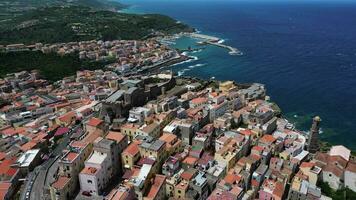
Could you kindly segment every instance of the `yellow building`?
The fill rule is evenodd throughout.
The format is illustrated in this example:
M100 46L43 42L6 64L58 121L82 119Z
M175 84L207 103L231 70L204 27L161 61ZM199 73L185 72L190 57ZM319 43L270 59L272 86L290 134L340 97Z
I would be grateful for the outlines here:
M235 148L231 146L225 146L215 153L214 159L219 162L226 164L226 168L228 172L231 168L233 168L237 160L237 152L236 148Z
M133 165L138 161L140 157L139 146L137 146L141 143L137 141L134 141L123 151L121 155L122 159L122 161L124 168L128 169L132 169Z
M122 133L128 136L129 141L131 141L136 137L139 126L134 124L128 123L126 124L124 124L121 128L121 133Z
M147 125L147 124L144 125L137 130L137 134L140 135L146 136L150 136L154 138L158 138L159 137L161 132L160 131L160 125L158 123L154 122L152 123Z
M290 153L286 151L282 151L284 152L279 153L279 157L284 160L289 160L290 154Z
M139 150L142 157L155 158L158 165L161 165L164 161L166 159L165 146L165 142L160 140L153 140L155 141L146 142L142 143L139 147Z
M302 171L307 177L308 175L308 180L311 184L316 185L322 169L319 167L314 164L316 163L307 162L303 162L300 166L300 171Z
M233 81L224 81L226 82L221 82L219 85L219 90L224 93L227 93L232 90L236 88L237 88L234 83Z
M165 150L167 154L167 156L171 155L175 153L181 152L182 150L182 142L176 135L169 133L165 133L158 139L165 142Z
M186 192L188 191L189 186L189 182L185 180L183 180L178 184L176 185L175 189L174 198L177 199L185 199Z
M74 179L69 178L64 176L60 176L55 182L51 184L50 189L51 200L68 200L73 198L73 195L76 188L73 186L75 186Z

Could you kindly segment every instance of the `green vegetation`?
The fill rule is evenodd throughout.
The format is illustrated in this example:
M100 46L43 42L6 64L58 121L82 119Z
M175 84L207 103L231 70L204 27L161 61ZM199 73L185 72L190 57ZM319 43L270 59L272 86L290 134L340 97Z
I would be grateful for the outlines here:
M4 76L8 73L12 73L21 71L25 70L30 71L28 70L38 69L43 77L50 81L56 81L61 79L67 76L73 75L79 70L86 69L93 70L102 68L107 63L93 62L84 62L80 60L77 54L73 54L61 56L55 53L45 54L39 51L21 51L23 52L18 52L0 53L0 76Z
M275 115L278 117L280 117L282 113L282 111L280 107L274 102L271 102L272 105L271 106L274 111L275 111Z
M97 39L106 40L123 39L128 40L133 39L137 40L144 39L160 34L171 34L186 31L193 31L187 25L179 23L175 20L167 16L151 14L149 15L141 15L118 13L117 10L124 7L122 4L108 0L0 0L0 45L15 44L15 43L34 44L39 42L46 43L55 43L81 41ZM91 62L83 62L79 60L78 55L67 55L62 57L56 54L44 54L40 52L16 52L4 53L0 52L0 78L9 73L17 72L23 70L29 70L38 69L45 78L51 81L55 81L69 75L73 75L78 69L93 69L102 68L105 63Z
M114 1L106 0L0 0L0 20L9 19L15 16L23 14L23 12L40 8L55 6L85 6L97 9L104 10L117 10L121 9L125 7L125 5Z
M356 198L356 192L354 192L351 190L347 188L342 188L344 189L338 190L336 191L329 187L328 183L323 182L319 182L318 185L321 189L322 193L327 196L332 198L334 200L355 200Z
M153 14L143 15L128 14L99 10L94 10L88 7L76 6L69 7L51 7L43 8L27 12L24 14L2 22L0 24L0 44L9 44L18 43L33 44L37 42L47 43L66 42L79 41L97 39L109 40L120 39L143 39L152 36L158 32L167 34L171 34L184 31L192 31L186 24L177 23L177 21L167 16Z

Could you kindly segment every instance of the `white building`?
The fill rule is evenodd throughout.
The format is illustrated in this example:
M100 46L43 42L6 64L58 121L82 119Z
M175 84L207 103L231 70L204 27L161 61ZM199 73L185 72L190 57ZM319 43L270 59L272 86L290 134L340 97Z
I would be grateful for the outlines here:
M346 187L356 192L356 163L352 162L349 162L347 167L345 171L345 187Z
M128 121L131 122L138 122L143 123L145 118L152 114L154 112L151 109L143 107L134 107L136 108L132 108L129 112L129 117Z
M79 175L79 179L81 191L87 191L95 195L99 195L109 182L110 177L107 173L110 171L111 163L110 165L111 162L107 154L96 151L93 152L93 153L87 161L85 161L85 168L81 171Z

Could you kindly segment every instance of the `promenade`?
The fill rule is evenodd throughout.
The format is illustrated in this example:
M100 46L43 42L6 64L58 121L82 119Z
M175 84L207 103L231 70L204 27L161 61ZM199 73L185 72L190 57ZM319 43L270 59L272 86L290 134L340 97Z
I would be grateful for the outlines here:
M205 40L203 41L198 43L202 44L206 44L213 45L219 47L224 48L229 50L229 54L232 55L243 55L243 53L238 49L228 45L222 44L221 39L217 37L207 35L196 33L189 33L187 36L198 39Z

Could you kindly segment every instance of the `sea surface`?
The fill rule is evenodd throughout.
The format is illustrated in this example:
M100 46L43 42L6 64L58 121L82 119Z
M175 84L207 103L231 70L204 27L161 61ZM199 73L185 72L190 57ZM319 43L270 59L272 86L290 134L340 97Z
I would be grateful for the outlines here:
M238 82L257 82L265 84L269 95L282 109L285 116L302 130L308 130L313 116L318 115L322 118L322 132L319 137L334 144L342 144L356 151L356 1L304 0L295 1L287 0L277 0L271 1L261 0L135 0L125 0L120 2L132 5L123 12L140 13L158 13L168 15L184 23L189 24L203 33L219 37L225 40L225 43L241 50L245 56L230 56L227 50L216 47L208 46L203 50L188 54L197 58L192 61L173 66L172 69L182 75L195 76L207 79L213 77L219 80L234 80ZM185 49L196 44L196 40L189 38L180 38L175 42L174 47Z

